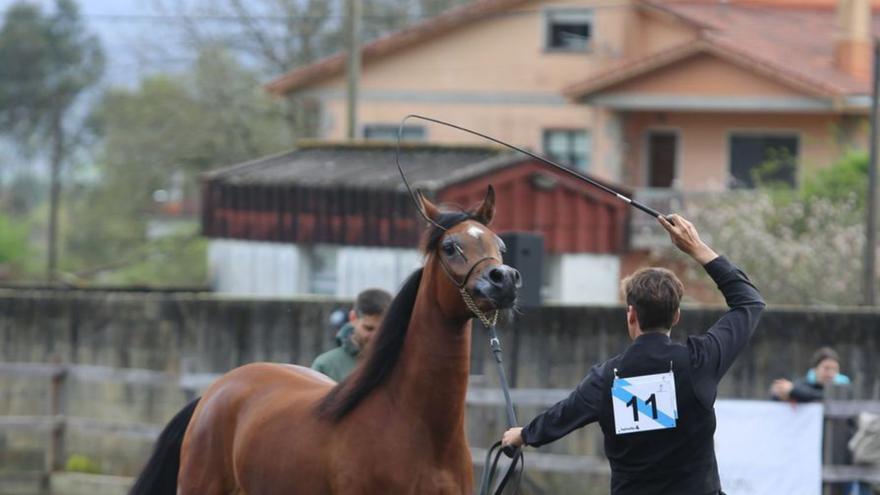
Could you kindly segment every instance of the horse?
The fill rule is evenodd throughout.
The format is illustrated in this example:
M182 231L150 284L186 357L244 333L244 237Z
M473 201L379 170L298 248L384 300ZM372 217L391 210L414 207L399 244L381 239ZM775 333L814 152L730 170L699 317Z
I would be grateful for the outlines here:
M423 246L425 263L408 278L392 302L363 359L350 376L338 383L312 370L292 364L250 363L226 373L172 419L160 436L153 454L132 489L131 495L178 495L405 494L472 494L473 470L465 433L465 399L469 372L472 317L514 307L521 274L502 262L503 242L489 227L495 212L494 190L489 186L485 199L474 210L453 212L441 210L419 192L416 199L430 225Z

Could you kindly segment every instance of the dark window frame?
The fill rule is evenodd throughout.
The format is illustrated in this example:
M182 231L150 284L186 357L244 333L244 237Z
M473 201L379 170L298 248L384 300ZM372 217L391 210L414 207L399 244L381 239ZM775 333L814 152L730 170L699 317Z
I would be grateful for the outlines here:
M545 52L580 53L588 53L592 51L593 43L595 36L595 16L592 8L550 8L544 10L544 25L543 48ZM582 45L566 44L561 41L568 30L570 36L578 37L579 27L586 30L586 39Z
M766 182L776 184L784 183L793 188L798 186L798 174L802 150L800 133L796 131L774 130L766 131L728 131L727 136L727 169L729 180L728 189L754 189L758 187L752 175L755 169L775 159L782 162L791 160L789 164L783 163L779 171L775 172L769 171ZM758 147L762 156L760 162L744 165L743 160L755 161L755 159L749 160L749 153L758 153ZM785 153L790 154L790 159L781 155Z

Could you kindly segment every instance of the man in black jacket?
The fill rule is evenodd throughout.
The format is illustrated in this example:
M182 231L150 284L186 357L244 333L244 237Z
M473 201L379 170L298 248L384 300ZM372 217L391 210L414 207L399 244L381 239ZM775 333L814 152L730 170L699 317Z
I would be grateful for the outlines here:
M605 450L612 470L611 495L705 495L721 493L713 440L716 423L714 407L718 384L754 331L765 305L759 293L742 271L707 246L700 238L693 224L678 215L658 219L677 247L702 265L721 291L730 309L705 334L688 337L686 344L672 343L669 336L671 329L679 320L683 285L671 271L657 268L641 269L623 282L627 306L627 328L633 342L623 353L595 366L569 396L535 418L523 428L512 428L503 435L504 445L544 445L592 422L599 422L605 439Z

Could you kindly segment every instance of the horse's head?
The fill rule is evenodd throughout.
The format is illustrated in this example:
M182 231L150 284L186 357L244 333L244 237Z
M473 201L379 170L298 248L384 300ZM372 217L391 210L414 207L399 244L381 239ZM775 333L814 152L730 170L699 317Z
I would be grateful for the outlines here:
M439 265L439 269L433 272L446 274L440 277L447 281L440 285L445 288L436 295L443 307L464 317L469 317L474 313L468 306L468 299L482 312L511 308L516 300L517 290L521 285L521 276L517 270L503 263L502 255L505 250L504 243L488 226L494 217L495 203L494 189L490 186L482 204L471 212L443 212L426 198L420 194L421 205L426 216L434 223L426 244L427 265L433 263Z

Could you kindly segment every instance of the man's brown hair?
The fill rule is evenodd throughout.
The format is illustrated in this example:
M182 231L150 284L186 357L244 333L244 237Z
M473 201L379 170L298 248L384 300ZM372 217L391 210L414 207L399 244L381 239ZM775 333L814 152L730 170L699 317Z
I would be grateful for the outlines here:
M356 299L354 310L359 318L365 315L383 315L390 305L392 298L391 294L384 290L375 288L365 290L359 293Z
M636 310L638 321L642 331L671 328L683 294L683 284L673 272L664 268L648 267L637 271L622 281L622 287L627 305L633 306Z

